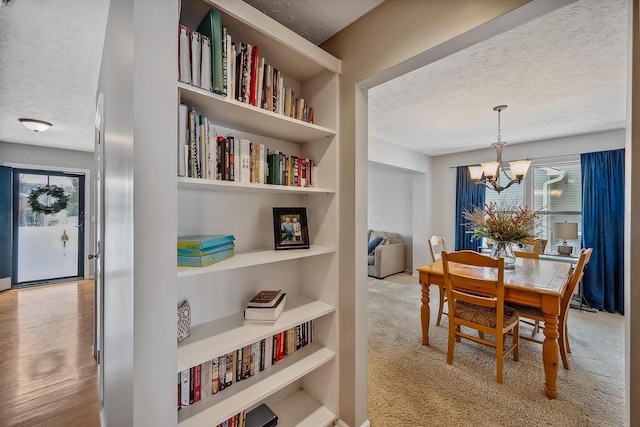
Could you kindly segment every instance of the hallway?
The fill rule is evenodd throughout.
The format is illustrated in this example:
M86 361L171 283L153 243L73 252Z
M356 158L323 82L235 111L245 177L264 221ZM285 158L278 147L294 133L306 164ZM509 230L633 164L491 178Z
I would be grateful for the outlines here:
M99 398L97 364L91 353L93 333L94 297L94 281L84 281L4 291L0 296L0 427L27 426L49 427L66 426L90 427L99 425Z

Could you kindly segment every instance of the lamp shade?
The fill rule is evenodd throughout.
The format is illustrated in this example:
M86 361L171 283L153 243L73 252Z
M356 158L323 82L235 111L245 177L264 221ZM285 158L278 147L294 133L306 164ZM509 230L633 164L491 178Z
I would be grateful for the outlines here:
M482 166L478 165L473 165L475 166L470 166L468 167L470 174L471 179L475 181L479 181L482 177L483 171Z
M532 161L526 160L520 160L518 161L513 161L509 163L511 172L515 178L519 179L523 179L526 175L530 165Z
M497 175L499 163L497 162L485 162L480 164L483 170L485 176L490 179L496 176Z
M556 239L569 240L574 240L578 238L578 223L571 223L565 222L563 223L554 223L554 234Z

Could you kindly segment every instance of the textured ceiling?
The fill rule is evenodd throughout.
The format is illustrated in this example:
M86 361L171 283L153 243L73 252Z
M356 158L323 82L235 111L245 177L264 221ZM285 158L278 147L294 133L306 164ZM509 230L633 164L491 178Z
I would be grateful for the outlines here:
M501 113L502 141L518 143L625 127L626 111L627 25L628 0L582 0L374 88L369 93L369 136L432 155L438 155L488 147L497 139L497 113L492 110L494 106L506 104L510 107Z
M508 103L509 107L502 115L502 139L513 143L625 127L626 85L627 0L580 0L574 4L372 89L370 97L370 136L434 155L487 147L497 138L497 117L492 107ZM95 97L109 0L12 0L0 9L0 141L93 151ZM314 43L319 44L379 4L382 0L244 0ZM35 134L18 123L19 116L51 121L55 125L49 131Z
M109 0L12 0L0 10L0 141L93 151L94 139L93 123L95 114L95 99ZM26 129L17 119L21 117L33 118L51 122L54 126L46 132L35 133Z
M244 1L308 40L317 45L323 42L383 2L385 0L244 0Z

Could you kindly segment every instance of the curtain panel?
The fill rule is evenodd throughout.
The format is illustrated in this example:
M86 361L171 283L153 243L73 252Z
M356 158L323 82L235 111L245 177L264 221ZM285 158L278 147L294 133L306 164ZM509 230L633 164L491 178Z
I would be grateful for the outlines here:
M624 314L624 169L624 149L620 149L581 154L582 190L582 247L594 249L589 263L585 269L582 286L585 299L593 308Z
M463 216L464 210L471 211L476 207L482 207L484 210L486 186L476 184L471 178L467 166L458 166L456 173L456 220L455 243L455 250L472 250L477 251L481 244L481 239L472 238L468 232L465 223L467 222Z

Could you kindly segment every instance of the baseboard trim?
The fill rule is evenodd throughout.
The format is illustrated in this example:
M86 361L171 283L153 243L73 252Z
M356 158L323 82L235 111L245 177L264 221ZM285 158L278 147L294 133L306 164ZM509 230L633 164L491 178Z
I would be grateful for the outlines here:
M349 427L349 425L340 419L337 419L334 424L335 426L344 427ZM370 423L369 420L366 420L365 422L360 425L360 427L370 427Z

